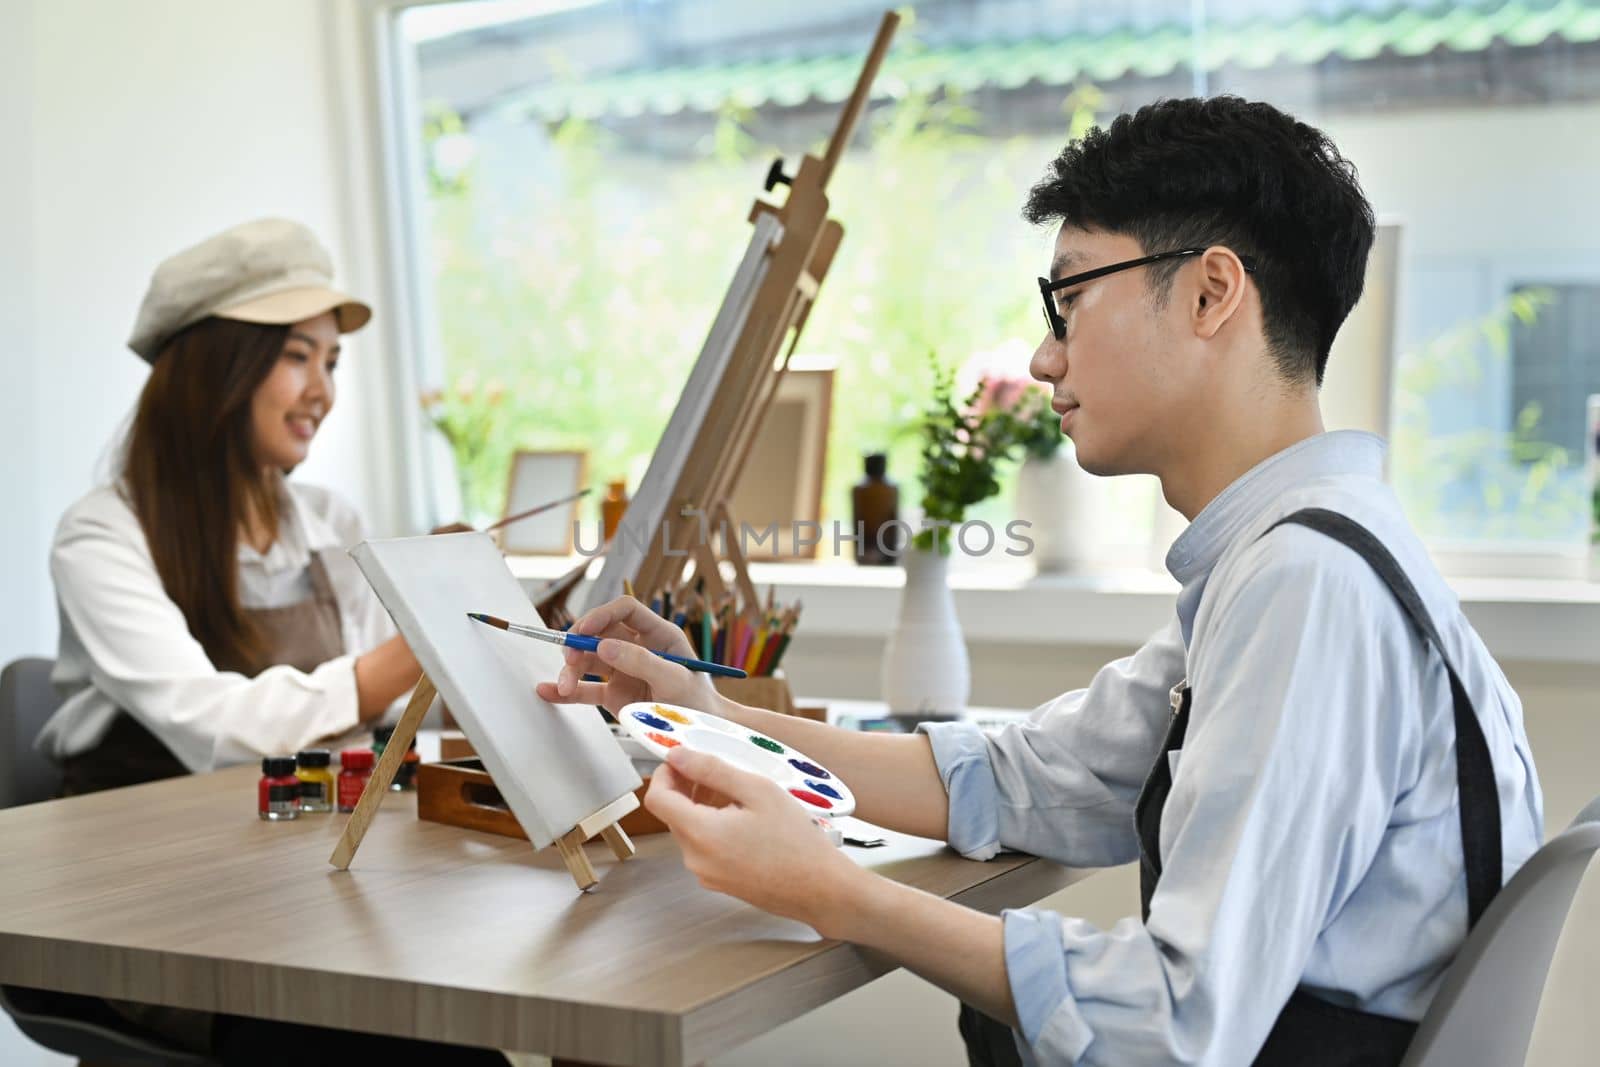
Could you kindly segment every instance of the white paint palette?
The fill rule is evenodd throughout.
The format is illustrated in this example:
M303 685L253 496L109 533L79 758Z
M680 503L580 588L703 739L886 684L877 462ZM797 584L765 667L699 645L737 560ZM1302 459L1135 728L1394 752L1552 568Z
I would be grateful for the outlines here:
M673 747L682 747L715 755L739 767L776 781L813 815L844 816L853 813L856 802L848 787L829 771L792 747L723 718L686 707L647 701L628 704L616 714L619 722L628 735L662 760Z

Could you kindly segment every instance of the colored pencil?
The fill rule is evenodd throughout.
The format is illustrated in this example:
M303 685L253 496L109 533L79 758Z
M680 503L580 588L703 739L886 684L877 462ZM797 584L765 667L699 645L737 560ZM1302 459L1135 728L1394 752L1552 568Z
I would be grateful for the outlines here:
M757 666L760 662L766 645L770 639L767 629L763 629L751 644L747 656L740 661L747 673L758 673Z

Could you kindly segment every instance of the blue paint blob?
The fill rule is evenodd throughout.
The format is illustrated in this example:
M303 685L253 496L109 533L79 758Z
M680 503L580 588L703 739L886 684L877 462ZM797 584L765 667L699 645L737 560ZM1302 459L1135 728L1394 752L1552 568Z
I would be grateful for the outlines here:
M815 778L830 779L831 775L824 769L807 761L796 759L790 759L789 763L802 773Z
M843 800L843 796L833 788L825 784L808 779L805 784L810 788L823 795L836 800Z
M666 732L672 732L674 728L671 723L655 715L641 711L636 711L632 714L636 720L654 729Z

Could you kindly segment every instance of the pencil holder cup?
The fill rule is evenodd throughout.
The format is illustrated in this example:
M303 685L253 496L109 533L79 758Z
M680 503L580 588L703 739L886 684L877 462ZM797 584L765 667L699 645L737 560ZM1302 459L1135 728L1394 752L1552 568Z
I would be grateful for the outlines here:
M755 676L741 679L737 678L713 677L712 681L718 692L732 700L753 707L763 708L790 715L795 714L795 701L786 676L780 671L768 676Z

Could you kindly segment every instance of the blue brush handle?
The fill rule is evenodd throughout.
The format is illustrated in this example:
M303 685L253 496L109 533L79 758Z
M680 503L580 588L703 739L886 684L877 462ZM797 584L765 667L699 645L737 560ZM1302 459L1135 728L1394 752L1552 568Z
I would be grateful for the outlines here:
M692 658L684 657L661 651L652 651L655 655L691 670L729 678L748 678L747 673L741 669ZM600 640L597 636L567 633L563 635L566 646L586 652L596 652Z

